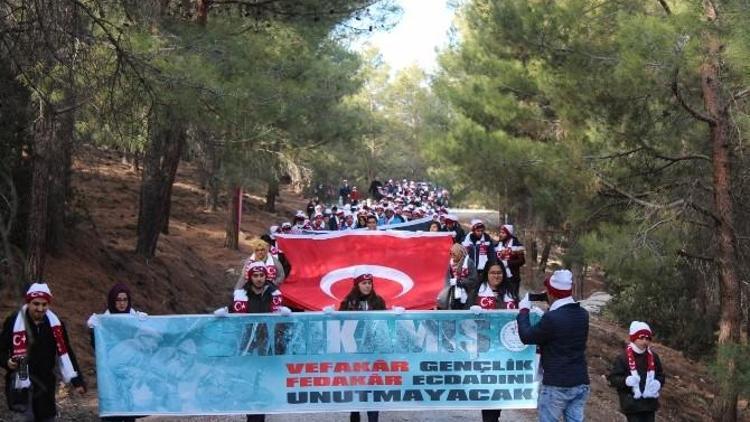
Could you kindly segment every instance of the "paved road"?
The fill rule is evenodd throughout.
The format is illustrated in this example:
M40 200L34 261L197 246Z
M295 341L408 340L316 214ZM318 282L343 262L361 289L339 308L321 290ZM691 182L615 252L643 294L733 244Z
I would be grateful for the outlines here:
M379 422L467 422L467 420L478 421L481 417L478 411L436 411L384 412L380 414ZM316 414L300 414L270 415L266 417L266 422L349 422L349 413L318 413ZM175 421L198 422L242 422L246 419L242 416L212 416L210 417L190 417L186 418L164 417L151 417L140 419L138 421L160 422ZM536 412L531 410L507 410L502 413L501 421L508 421L529 422L537 420ZM363 413L361 420L366 421L366 417Z
M477 218L482 219L491 230L495 230L499 226L500 217L497 210L481 209L450 209L450 212L454 214L459 218L460 222L468 225L471 219Z

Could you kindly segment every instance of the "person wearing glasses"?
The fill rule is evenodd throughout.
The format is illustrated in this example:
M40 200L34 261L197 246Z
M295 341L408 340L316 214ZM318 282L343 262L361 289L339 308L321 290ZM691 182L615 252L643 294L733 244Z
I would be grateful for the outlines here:
M647 322L633 321L630 326L629 333L629 343L623 352L619 354L615 360L608 378L610 385L617 390L621 410L629 422L651 422L655 420L655 414L659 407L658 397L665 381L665 374L659 357L651 348L652 332Z

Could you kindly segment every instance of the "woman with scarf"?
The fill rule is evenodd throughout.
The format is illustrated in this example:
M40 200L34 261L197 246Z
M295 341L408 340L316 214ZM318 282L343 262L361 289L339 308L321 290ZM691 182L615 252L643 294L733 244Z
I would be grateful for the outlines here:
M469 309L478 313L482 310L513 309L518 309L519 298L513 293L508 283L505 270L501 262L496 262L488 267L486 273L486 279L478 288L470 294L467 303L471 305ZM483 409L481 412L483 422L499 422L501 414L501 409Z
M621 410L629 422L651 422L655 420L655 414L659 407L658 398L665 381L665 376L659 356L651 349L652 331L646 322L634 321L630 324L629 337L630 342L623 352L616 358L608 378L610 385L618 391Z
M369 311L386 310L386 305L384 299L376 293L373 282L374 280L372 274L365 273L354 278L353 285L351 290L340 304L339 311ZM367 411L368 422L377 422L379 417L379 412L375 411ZM360 412L351 412L350 417L350 422L360 422Z
M127 314L138 317L143 317L148 314L135 310L132 306L132 298L130 289L123 283L116 283L109 291L107 297L107 308L103 314ZM130 416L111 416L101 418L102 421L115 422L134 422L138 417ZM94 320L95 316L93 314L89 319L87 324L91 330L90 335L92 348L95 348L95 340L93 327L95 323Z
M456 310L467 309L471 306L468 300L471 293L476 289L478 281L477 271L473 260L469 257L465 248L460 244L453 244L451 248L450 257L446 279L446 286L439 294L437 300L437 308L443 310Z
M279 287L285 278L285 273L284 268L280 260L269 253L270 249L269 244L259 238L252 238L249 243L254 253L245 260L242 270L237 282L238 286L244 285L247 280L246 276L249 265L255 262L261 262L265 267L268 281Z

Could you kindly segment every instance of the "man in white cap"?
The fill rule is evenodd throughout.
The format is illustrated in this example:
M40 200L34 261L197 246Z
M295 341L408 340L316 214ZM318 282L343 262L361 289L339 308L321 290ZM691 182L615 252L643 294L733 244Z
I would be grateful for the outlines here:
M529 318L530 304L528 292L519 304L520 311L517 318L519 337L524 344L537 344L541 352L541 364L543 371L543 379L538 401L539 422L557 422L564 414L566 422L583 422L585 406L590 392L590 383L587 370L586 349L589 327L589 314L572 296L573 282L572 273L568 270L558 270L545 280L549 310L542 317L539 323L532 326Z
M55 394L56 388L56 367L65 382L73 385L77 393L82 394L86 392L85 384L63 323L49 308L52 298L51 292L46 283L35 283L30 286L25 296L26 303L20 310L13 313L5 320L0 337L0 363L6 370L6 395L10 409L22 414L22 421L54 421L56 414Z
M665 374L659 357L650 347L653 335L652 331L647 323L639 321L633 321L630 326L629 333L629 343L623 352L617 355L608 378L610 385L617 390L620 403L620 409L629 422L654 422L655 414L659 407L658 398L665 381Z

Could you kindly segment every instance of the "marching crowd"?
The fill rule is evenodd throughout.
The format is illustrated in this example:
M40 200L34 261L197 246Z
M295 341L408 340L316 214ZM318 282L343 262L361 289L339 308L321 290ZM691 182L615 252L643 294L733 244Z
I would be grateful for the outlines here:
M498 238L490 237L482 220L471 220L469 233L465 233L458 219L447 211L448 192L428 183L410 181L374 183L369 192L373 197L365 199L345 179L339 191L339 205L328 208L312 199L306 212L299 211L293 221L272 227L269 233L250 242L253 252L245 261L233 291L231 305L213 312L219 317L234 313L292 313L284 304L280 288L291 267L275 244L275 234L323 230L371 229L430 216L423 230L455 232L446 271L445 286L436 299L435 309L470 310L476 313L497 309L518 309L518 335L523 344L536 345L541 358L542 378L538 402L539 421L582 421L590 390L586 354L589 318L587 311L572 297L574 280L570 270L558 270L545 279L545 293L520 298L521 268L525 262L525 251L511 224L500 225ZM9 407L18 421L54 421L56 416L55 392L57 367L64 381L73 385L78 393L85 394L86 388L63 322L49 309L53 296L45 283L33 283L27 292L24 305L5 320L0 337L0 363L6 370L5 389ZM652 332L647 323L635 321L631 324L627 346L616 359L608 379L619 394L621 409L629 421L654 421L660 390L666 380L660 358L650 347ZM364 272L353 277L351 290L338 306L338 310L379 311L388 309L385 300L376 293L376 278ZM105 313L127 313L137 316L146 316L133 308L130 290L121 282L110 290ZM531 325L529 316L533 301L545 301L550 305L537 324ZM498 422L501 410L488 409L481 412L483 422ZM248 422L265 421L265 415L247 415ZM109 421L131 422L135 417L107 417ZM378 422L379 412L367 412L368 422ZM350 421L359 421L360 413L352 411ZM323 312L334 312L331 306Z

